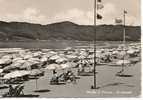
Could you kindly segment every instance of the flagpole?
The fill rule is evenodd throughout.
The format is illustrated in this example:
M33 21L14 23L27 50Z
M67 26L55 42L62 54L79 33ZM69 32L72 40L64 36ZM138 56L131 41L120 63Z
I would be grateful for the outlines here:
M125 54L125 48L126 40L126 11L124 9L123 14L123 22L124 20L123 25L123 50ZM124 72L124 65L125 55L124 53L123 58L122 72L123 70Z
M92 46L94 46L93 50L94 48L94 73L93 86L90 88L94 89L97 89L97 83L96 70L96 24L97 10L96 8L97 2L98 1L94 0L94 41L93 39L94 45Z
M125 26L126 27L125 25L126 21L126 14L124 9L124 16L123 14L124 20L124 27L123 40L124 45L126 41L125 35L127 34L125 34L126 32Z

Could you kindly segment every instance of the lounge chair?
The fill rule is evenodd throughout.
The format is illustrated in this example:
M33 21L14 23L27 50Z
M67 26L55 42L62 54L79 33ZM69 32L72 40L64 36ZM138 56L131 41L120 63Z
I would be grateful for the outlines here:
M2 96L5 97L21 97L19 96L24 95L23 88L24 90L24 86L19 85L17 86L13 89L9 89L9 92L6 93Z

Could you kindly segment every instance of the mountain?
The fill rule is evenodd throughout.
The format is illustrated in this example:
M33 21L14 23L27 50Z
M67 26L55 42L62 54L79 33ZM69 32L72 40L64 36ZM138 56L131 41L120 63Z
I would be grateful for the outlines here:
M95 27L91 25L79 25L68 21L56 23L45 25L35 24L23 22L8 22L0 21L0 40L2 41L4 40L19 41L38 40L77 40L86 41L93 40L94 38L95 30L94 32ZM123 26L119 25L100 25L96 27L96 39L102 41L119 41L123 40ZM136 41L140 40L141 36L141 27L139 26L126 26L126 39L132 41Z

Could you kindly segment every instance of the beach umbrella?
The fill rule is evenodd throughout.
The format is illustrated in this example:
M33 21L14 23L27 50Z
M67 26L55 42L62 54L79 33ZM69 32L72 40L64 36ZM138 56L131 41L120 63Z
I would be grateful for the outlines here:
M70 68L71 67L67 64L62 64L60 65L61 67L59 68L64 69Z
M20 63L21 64L25 63L26 60L25 60L21 59L23 60L18 60L14 62L13 63L13 64Z
M45 69L52 70L59 69L61 66L57 64L52 64L48 65Z
M12 62L16 62L20 60L24 60L23 59L22 57L16 57L18 58L14 58L12 61Z
M115 51L112 52L112 54L118 54L119 52L115 50Z
M136 52L133 50L128 50L127 53L130 54L134 54Z
M66 47L67 48L63 49L67 51L72 50L72 47Z
M120 60L115 63L118 65L124 65L122 64L126 65L132 63L128 60Z
M94 57L94 55L88 55L88 57L86 58L93 59Z
M34 69L30 71L30 75L35 76L39 75L45 72L39 69ZM38 87L38 78L36 78L36 83L35 81L36 85L36 90Z
M28 61L33 61L40 62L40 59L38 58L29 58Z
M40 69L34 69L30 71L30 75L35 76L43 73L45 71L41 71Z
M26 59L24 60L32 58L32 54L30 55L23 55L24 57L22 58Z
M53 55L55 56L52 56L48 59L52 60L56 60L60 58L62 58L58 55Z
M61 69L72 68L76 67L77 64L72 62L68 62L64 64L59 65L61 66Z
M19 69L23 64L24 62L25 64L25 60L18 60L16 61L10 65L5 67L4 70L5 71L7 71L15 69Z
M3 71L3 69L0 69L0 73L4 72Z
M122 57L126 55L127 54L126 51L121 51L117 54Z
M52 54L56 54L58 53L54 51L50 51L47 53Z
M0 59L0 65L9 64L13 61L10 59Z
M56 54L51 53L47 53L45 56L48 58L54 56Z
M40 62L44 62L48 61L48 58L44 56L44 58L43 56L40 60Z
M75 55L66 55L67 58L72 59L76 59L78 57Z
M65 62L63 61L68 61L68 59L63 57L61 58L59 58L55 61L58 63Z
M81 59L85 59L87 57L83 55L82 55L77 58Z
M3 59L12 59L14 57L11 55L6 55L1 58Z
M42 54L42 52L38 51L40 52L37 52L33 53L33 57L40 57Z
M25 76L30 74L30 72L28 71L16 71L9 73L3 76L5 77L2 78L6 79L9 79L19 77Z
M34 64L30 63L32 62L26 61L18 68L22 69L26 69L30 70L32 65Z
M23 64L19 63L14 63L10 65L5 67L6 68L3 68L4 71L8 71L16 69L20 69L18 68Z

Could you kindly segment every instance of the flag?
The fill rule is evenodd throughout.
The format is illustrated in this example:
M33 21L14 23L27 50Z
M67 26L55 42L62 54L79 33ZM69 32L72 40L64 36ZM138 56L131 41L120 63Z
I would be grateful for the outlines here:
M101 3L97 3L97 10L99 10L103 8L104 8L103 4Z
M103 1L100 0L98 0L96 1L101 3Z
M117 24L122 24L123 21L121 20L123 19L117 18L115 20L116 25Z
M115 21L115 23L122 23L122 19L116 18Z
M97 10L102 10L100 9L104 8L104 6L101 2L103 1L101 0L97 0L97 4L96 7L97 5ZM97 13L97 16L96 16L98 20L101 20L102 19L102 15L101 15Z
M128 11L124 10L124 13L127 14L127 12Z
M97 19L102 19L102 16L99 14L97 14Z

